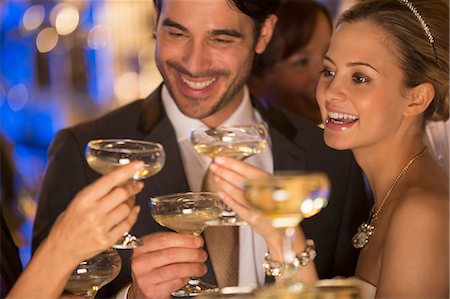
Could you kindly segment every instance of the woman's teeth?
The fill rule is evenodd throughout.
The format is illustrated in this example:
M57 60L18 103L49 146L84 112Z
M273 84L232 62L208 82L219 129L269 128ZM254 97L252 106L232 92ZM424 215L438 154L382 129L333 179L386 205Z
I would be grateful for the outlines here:
M347 123L358 120L359 119L358 116L350 114L334 112L328 112L328 116L330 119L331 120L336 123Z
M197 82L191 81L183 77L181 77L182 81L191 88L197 90L203 89L209 86L216 81L216 78L213 78L209 80L201 82Z

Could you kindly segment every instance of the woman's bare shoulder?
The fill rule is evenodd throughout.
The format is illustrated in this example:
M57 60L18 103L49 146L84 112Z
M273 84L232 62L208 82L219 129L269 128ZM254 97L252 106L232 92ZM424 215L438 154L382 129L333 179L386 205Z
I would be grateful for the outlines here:
M385 237L383 247L383 254L379 284L380 295L395 294L427 294L431 289L436 290L432 297L439 297L448 291L449 235L449 200L448 183L435 183L431 180L422 179L422 181L416 181L410 188L404 189L396 205L392 205L392 212L390 221L385 232ZM402 281L396 281L397 277L402 277Z

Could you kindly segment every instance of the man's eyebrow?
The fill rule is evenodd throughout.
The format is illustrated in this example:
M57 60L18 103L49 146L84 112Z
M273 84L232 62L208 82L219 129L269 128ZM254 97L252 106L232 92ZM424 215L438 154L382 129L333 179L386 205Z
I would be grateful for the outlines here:
M162 26L173 27L185 32L189 31L187 29L187 28L176 22L169 18L165 18L162 22Z
M240 38L244 36L239 32L235 30L231 29L216 29L211 31L211 34L215 36L220 35L227 35L233 37Z

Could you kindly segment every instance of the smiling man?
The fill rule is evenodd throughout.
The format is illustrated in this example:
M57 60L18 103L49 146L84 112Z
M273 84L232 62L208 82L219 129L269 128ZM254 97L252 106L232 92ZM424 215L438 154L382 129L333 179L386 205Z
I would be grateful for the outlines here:
M136 101L95 120L62 130L55 138L49 150L49 162L39 197L39 206L34 229L33 248L45 238L52 224L68 204L75 193L99 176L87 165L84 156L84 148L89 140L101 138L127 138L153 141L163 144L167 158L162 172L144 181L145 188L136 198L136 203L142 207L142 211L131 233L142 238L144 245L133 250L121 250L123 268L119 277L101 290L99 296L110 296L128 284L128 298L165 298L185 284L190 276L204 276L202 280L212 283L217 283L217 272L208 257L213 244L201 237L174 233L158 225L151 216L148 207L149 197L178 192L200 191L203 179L211 160L196 153L189 140L190 129L200 126L217 127L240 124L263 124L269 128L270 143L262 153L244 160L270 173L280 170L326 171L333 185L329 206L318 215L301 223L306 235L316 241L318 273L322 278L353 274L358 252L351 246L351 238L358 224L366 219L368 208L361 199L365 194L361 173L350 152L338 152L330 149L323 143L322 130L291 113L271 106L263 107L250 96L246 83L255 55L262 53L270 40L277 19L275 15L280 0L155 0L156 62L165 82L145 99ZM262 286L266 280L261 264L267 248L263 239L246 226L240 226L239 231L238 262L237 285Z
M250 16L245 15L234 6L233 1L170 1L158 2L159 11L158 22L156 28L156 62L171 96L182 113L189 117L199 119L208 126L215 127L221 124L231 116L241 103L244 95L244 86L250 72L254 56L263 52L271 37L276 20L276 15L268 14L262 23L257 25L262 32L256 37L253 21ZM275 12L274 7L270 8L269 3L277 1L268 1L267 7L273 10L266 11L253 7L255 13L263 14ZM194 17L186 11L208 12L208 14L199 13Z

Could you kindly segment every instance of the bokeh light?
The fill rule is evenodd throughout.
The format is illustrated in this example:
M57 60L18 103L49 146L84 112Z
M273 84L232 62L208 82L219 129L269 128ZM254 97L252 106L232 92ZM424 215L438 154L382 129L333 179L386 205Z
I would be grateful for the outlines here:
M80 18L78 10L75 7L71 6L65 6L59 10L56 16L55 23L55 27L58 34L63 35L67 35L73 32L77 27L79 23Z
M117 98L119 102L123 104L134 100L139 97L139 75L135 72L127 72L119 76L114 87L114 91Z
M27 104L29 95L28 96L28 91L25 85L23 84L18 84L11 87L11 88L8 92L7 96L7 100L10 107L12 111L18 111L22 109Z
M45 10L43 6L41 5L34 5L30 7L25 11L25 12L22 19L22 24L24 29L30 31L37 29L43 23L45 16Z
M36 46L40 53L46 53L52 50L56 45L58 41L58 35L56 29L52 27L48 27L39 32L36 39Z
M89 30L87 37L87 43L88 47L95 50L103 48L107 46L110 41L110 33L106 27L101 25L97 25L95 26Z

